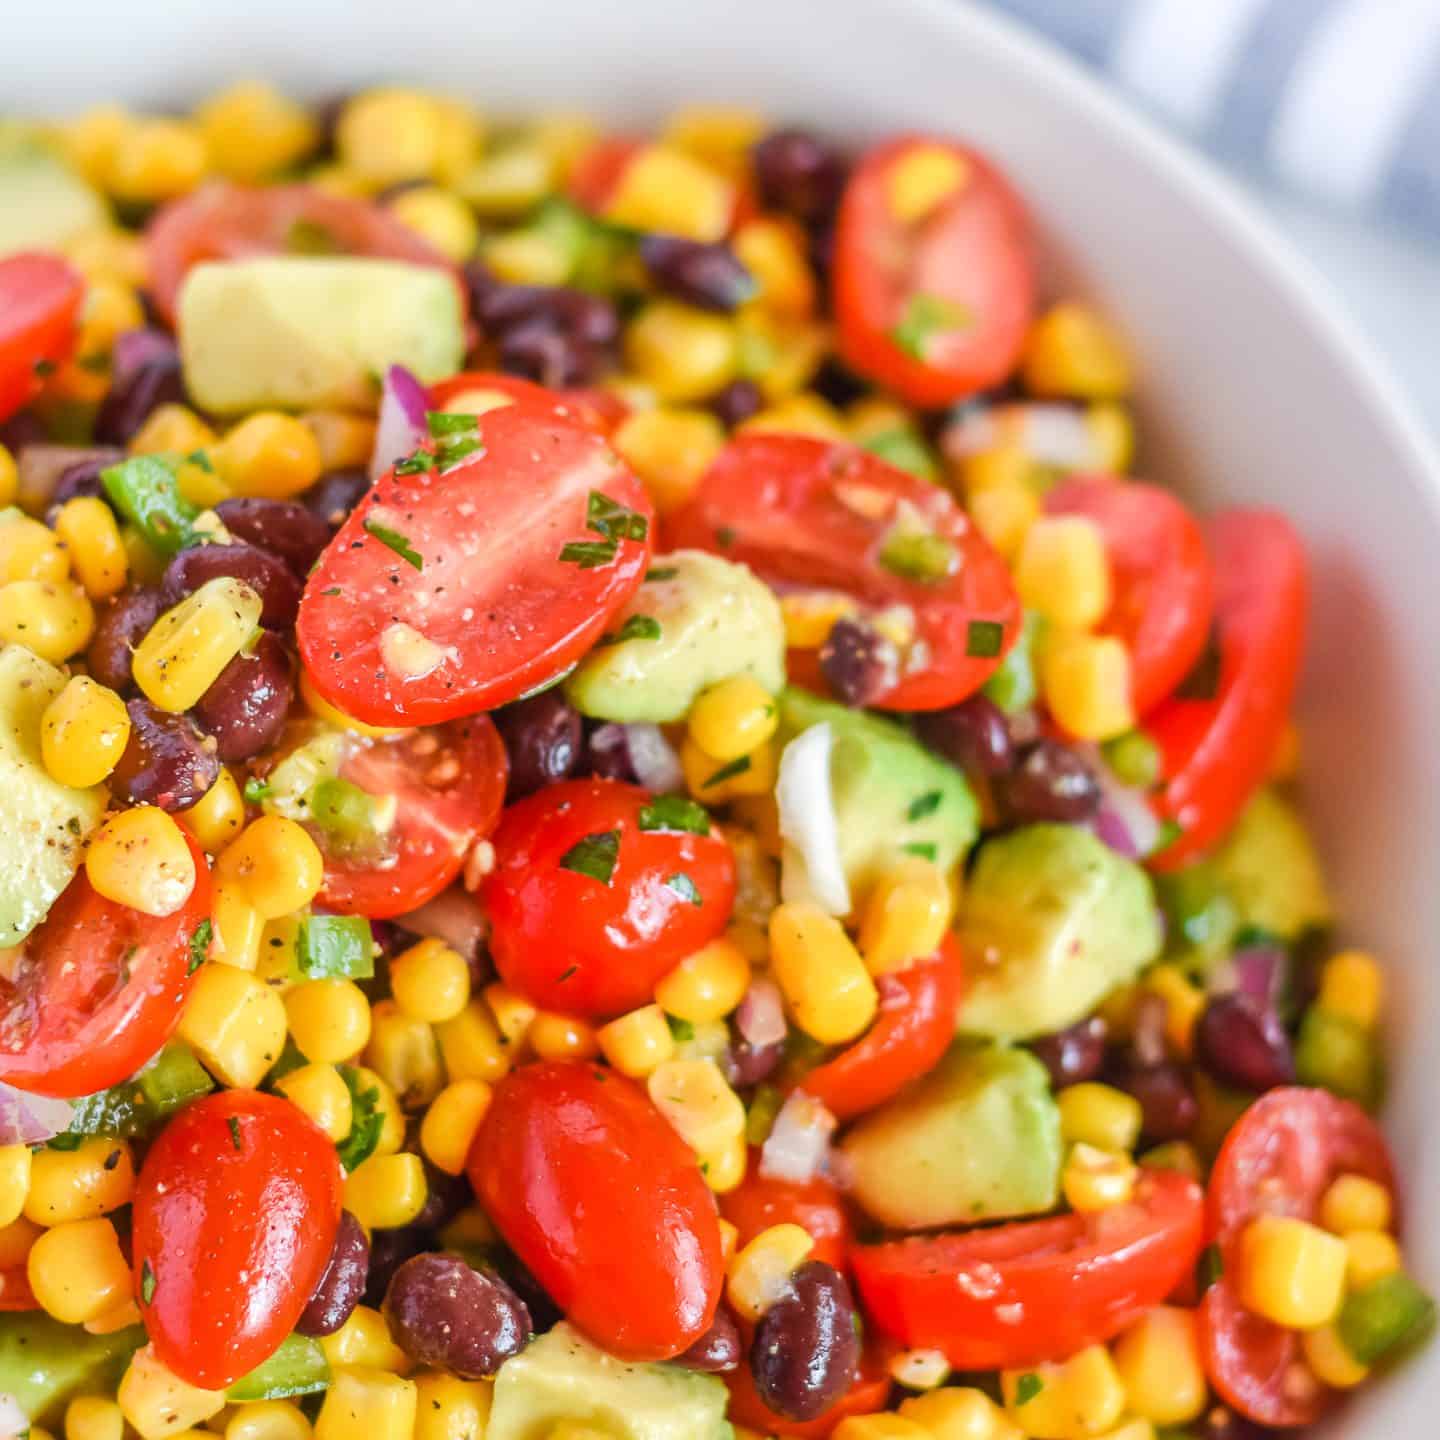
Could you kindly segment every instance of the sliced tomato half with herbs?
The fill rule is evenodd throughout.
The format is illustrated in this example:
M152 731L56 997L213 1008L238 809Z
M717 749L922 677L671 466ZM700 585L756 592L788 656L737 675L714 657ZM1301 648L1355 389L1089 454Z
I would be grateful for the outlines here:
M492 411L466 430L463 416L445 417L460 424L385 474L362 499L327 548L307 581L297 623L298 647L313 686L323 699L364 723L383 726L430 724L498 706L558 677L590 648L641 584L651 555L652 510L641 484L595 432L518 405Z
M165 319L173 324L177 297L186 273L195 265L207 261L238 260L278 254L349 255L398 260L454 271L454 267L435 249L373 202L331 194L312 185L296 184L258 188L217 181L163 207L149 223L144 244L152 296Z
M1282 1215L1315 1223L1324 1191L1343 1173L1374 1179L1395 1195L1395 1179L1389 1149L1374 1122L1359 1106L1319 1089L1288 1087L1269 1091L1247 1110L1227 1136L1210 1177L1207 1210L1209 1236L1220 1252L1220 1277L1206 1292L1200 1307L1200 1332L1209 1378L1227 1402L1242 1414L1265 1426L1290 1427L1313 1424L1336 1401L1337 1393L1317 1382L1304 1366L1300 1335L1244 1309L1228 1276L1239 1274L1241 1237L1251 1220L1263 1215Z
M1215 582L1214 631L1210 649L1176 692L1147 717L1143 728L1161 749L1163 782L1156 806L1161 819L1178 828L1178 836L1148 863L1158 870L1173 870L1223 839L1270 770L1285 729L1299 675L1308 609L1308 566L1303 544L1290 523L1276 512L1235 508L1216 515L1206 529Z
M430 389L430 405L437 411L451 409L464 413L489 413L508 404L530 407L559 420L582 425L602 435L609 435L629 411L622 400L602 390L585 388L553 390L523 378L491 371L466 371L437 384Z
M81 274L56 255L24 253L0 260L0 421L6 420L35 396L49 372L69 358L74 348L79 311L85 288Z
M841 201L835 245L833 296L841 355L853 369L921 407L940 407L1000 383L1014 370L1034 311L1035 281L1030 227L1020 200L1000 173L979 152L947 140L911 135L889 140L868 151L852 174Z
M196 884L185 904L171 916L153 917L97 894L82 868L21 948L14 963L0 979L0 1080L24 1090L67 1098L94 1093L127 1079L158 1053L178 1023L192 973L205 958L210 936L210 885L208 861L196 842L186 835L196 870Z
M746 564L778 590L844 592L857 600L863 616L885 612L914 615L913 638L903 648L885 640L876 684L865 703L896 710L926 710L951 706L980 687L1018 636L1021 613L1008 568L945 490L896 468L855 445L794 435L756 434L734 438L704 476L693 499L665 524L671 546L701 548Z
M1148 1309L1162 1302L1197 1263L1204 1241L1204 1204L1199 1185L1174 1171L1142 1170L1132 1202L1106 1211L1006 1224L995 1228L904 1239L851 1248L852 1267L867 1317L879 1330L909 1348L941 1349L955 1369L971 1371L1017 1368L1067 1357L1093 1344L1108 1342Z
M1106 476L1085 476L1068 479L1047 495L1045 508L1050 514L1079 515L1092 521L1102 534L1110 564L1113 594L1110 610L1098 629L1123 640L1130 656L1132 701L1136 714L1143 716L1174 691L1204 655L1214 608L1214 575L1200 526L1180 500L1158 486Z

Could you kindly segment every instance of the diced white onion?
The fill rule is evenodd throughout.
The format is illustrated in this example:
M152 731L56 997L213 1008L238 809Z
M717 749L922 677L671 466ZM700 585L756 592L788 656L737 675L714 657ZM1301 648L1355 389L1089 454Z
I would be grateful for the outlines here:
M809 1182L820 1172L826 1160L831 1138L838 1124L836 1117L818 1100L796 1090L787 1099L778 1113L771 1131L762 1148L760 1166L761 1176L802 1184Z
M743 1039L756 1049L782 1041L786 1038L787 1030L781 994L778 987L772 980L763 977L752 981L736 1012L736 1026Z
M383 381L374 448L369 469L372 483L398 461L413 453L427 433L425 416L427 401L425 390L413 374L402 366L392 364L387 371Z
M786 844L782 860L782 895L787 901L812 900L832 915L848 915L852 901L843 864L831 776L832 727L823 721L802 732L785 747L781 757L775 793L781 834Z
M624 728L631 765L641 785L657 795L677 791L683 788L683 772L677 755L658 725L638 722L627 724Z

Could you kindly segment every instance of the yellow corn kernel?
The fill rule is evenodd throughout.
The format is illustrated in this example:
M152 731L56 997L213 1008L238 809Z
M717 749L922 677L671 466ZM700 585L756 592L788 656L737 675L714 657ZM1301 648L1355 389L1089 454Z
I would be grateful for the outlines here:
M215 782L200 800L177 817L182 825L200 844L207 853L213 856L221 852L239 833L244 824L245 810L243 795L232 771L222 766Z
M390 970L392 994L401 1011L410 1018L433 1024L452 1019L464 1010L470 999L470 976L468 964L458 953L437 939L427 937L392 960Z
M667 145L685 152L732 179L739 179L748 172L750 150L765 134L766 122L761 114L749 108L706 104L683 107L670 117L661 132L662 141Z
M737 427L740 433L777 433L807 435L826 440L843 440L847 438L843 418L838 410L821 396L807 390L781 400L756 413Z
M225 1085L235 1088L254 1088L279 1057L286 1038L286 1014L282 998L254 975L213 958L196 973L191 991L181 1015L178 1034L191 1046L207 1069Z
M111 815L91 838L85 857L86 876L96 891L107 898L148 915L167 916L176 913L189 900L197 880L195 859L181 829L170 815L154 805L143 805Z
M684 403L710 396L734 378L738 356L737 331L727 318L665 298L648 303L628 325L623 342L627 366L652 387L662 402Z
M520 219L541 202L557 184L557 166L554 157L536 143L516 142L481 158L457 182L458 195L471 209L487 219Z
M442 143L443 115L433 96L398 88L377 88L360 93L345 104L336 126L336 146L341 166L373 189L405 181L428 178L435 174Z
M494 1385L488 1381L467 1381L440 1371L427 1371L415 1377L418 1402L413 1440L480 1440L488 1424Z
M1176 1053L1188 1057L1192 1052L1194 1029L1208 1001L1203 990L1192 982L1177 965L1163 964L1153 968L1145 977L1144 990L1159 997L1166 1003L1166 1039Z
M172 712L184 711L197 703L229 662L240 652L257 630L262 606L261 597L248 585L230 576L212 578L159 618L135 649L133 665L135 681L152 703Z
M226 1440L311 1440L312 1430L309 1420L295 1403L285 1400L268 1400L237 1405L228 1414L223 1434Z
M1016 563L1015 580L1022 603L1063 629L1086 630L1097 624L1110 607L1111 583L1109 562L1101 532L1092 520L1077 515L1042 516L1028 530Z
M538 229L513 229L489 238L482 245L482 257L486 266L503 282L513 284L561 285L569 278L573 262L571 256L558 239L549 233Z
M1082 1142L1072 1147L1062 1174L1062 1190L1073 1211L1085 1213L1099 1211L1128 1203L1133 1195L1138 1169L1127 1153L1106 1151Z
M103 184L114 196L133 202L154 202L173 198L194 189L205 176L208 160L204 138L193 124L184 120L160 117L136 121L122 132L104 171Z
M326 1393L315 1427L315 1440L412 1440L415 1431L417 1408L417 1390L414 1382L400 1376L368 1367L346 1367L337 1371L330 1389Z
M338 1063L349 1059L365 1049L371 1037L371 1011L366 996L353 981L341 978L325 978L296 985L287 991L283 1001L290 1033L297 1047L306 1059L318 1063ZM367 1052L368 1061L384 1075L384 1071Z
M329 1064L311 1063L291 1071L275 1082L275 1088L307 1115L332 1141L339 1142L349 1134L353 1121L353 1106L349 1088L335 1067Z
M813 320L782 315L757 305L743 307L736 315L740 374L757 385L770 408L744 422L739 428L797 429L805 433L828 433L837 426L836 438L849 438L844 417L833 405L805 387L810 385L831 345L828 329ZM768 428L762 416L770 417Z
M302 669L299 677L298 688L301 699L314 716L337 728L346 729L365 736L380 738L406 733L407 727L386 727L372 726L349 717L327 701L316 691L308 673Z
M227 179L254 184L293 167L315 149L319 139L318 128L307 108L265 83L251 80L234 83L199 106L195 118L215 171Z
M20 645L53 664L62 664L86 647L93 631L95 611L81 586L71 583L21 579L0 586L0 641Z
M64 1434L65 1440L123 1440L125 1420L117 1402L102 1396L77 1396L65 1407Z
M982 1390L966 1387L946 1387L906 1399L898 1406L898 1414L923 1426L934 1440L1024 1440L1023 1435L1002 1410Z
M84 1322L83 1328L88 1333L94 1335L109 1335L142 1323L142 1318L138 1304L132 1297L93 1320Z
M932 1440L929 1431L916 1421L891 1412L878 1412L844 1418L831 1433L835 1440Z
M737 1188L745 1178L748 1162L748 1150L745 1133L734 1135L730 1142L715 1152L700 1155L700 1168L707 1185L715 1194L726 1194Z
M904 226L917 224L958 193L970 180L970 167L965 158L953 149L936 145L915 145L906 150L893 164L887 177L889 206L892 217Z
M749 221L738 230L731 243L732 250L758 285L754 303L775 314L798 319L807 318L813 313L816 301L816 279L808 258L804 232L798 224L783 218L767 216Z
M475 1135L491 1102L492 1090L485 1082L477 1080L459 1080L448 1085L435 1097L421 1120L420 1141L422 1152L438 1169L453 1175L462 1174Z
M321 459L322 473L337 469L367 467L374 448L376 421L371 417L335 410L316 410L307 412L300 417L315 437Z
M124 752L130 733L130 719L123 700L113 691L87 676L75 675L45 709L41 728L42 758L48 774L62 784L84 789L106 779Z
M1141 1104L1131 1095L1107 1085L1087 1082L1068 1086L1059 1092L1057 1098L1060 1116L1062 1139L1069 1144L1081 1143L1110 1152L1130 1152L1139 1139L1143 1116Z
M1012 562L1022 549L1027 535L1040 516L1040 501L1034 490L1023 484L993 486L976 491L968 501L968 510L979 531L1003 558Z
M844 594L825 592L809 592L781 596L782 617L785 625L787 647L797 649L818 649L824 642L836 622L856 613L858 608L853 598Z
M722 1019L740 1003L750 982L750 965L744 954L731 940L722 936L686 957L655 986L655 998L663 1011L682 1020L698 1023Z
M69 164L94 185L102 185L112 156L121 139L134 122L134 117L119 105L104 105L91 108L57 126L56 136L62 152Z
M397 1095L403 1108L407 1110L422 1108L436 1096L444 1083L439 1046L434 1029L426 1022L403 1013L393 1000L378 1002L369 1014L370 1032L365 1051L366 1062L379 1074Z
M1113 1352L1115 1366L1125 1389L1127 1411L1160 1426L1181 1426L1199 1417L1205 1409L1208 1393L1194 1311L1161 1304L1145 1314L1116 1341Z
M1402 1257L1399 1245L1391 1234L1376 1230L1355 1230L1344 1235L1343 1242L1346 1253L1346 1283L1350 1290L1363 1290L1376 1281L1399 1271L1402 1267Z
M87 229L67 239L60 249L67 259L89 280L114 279L135 287L147 285L149 277L141 236L135 232L105 225Z
M591 1059L599 1053L598 1039L594 1028L585 1019L557 1012L539 1011L526 1032L526 1041L538 1058L547 1060L562 1059Z
M1251 1221L1241 1236L1240 1297L1246 1308L1286 1328L1310 1330L1332 1323L1338 1313L1345 1293L1347 1242L1309 1223L1285 1216L1265 1215Z
M1046 1364L1024 1371L1002 1371L1001 1384L1009 1417L1033 1440L1079 1440L1088 1436L1098 1436L1117 1425L1125 1405L1125 1391L1108 1351L1098 1344L1081 1351L1062 1364ZM1028 1396L1024 1404L1020 1403L1020 1394Z
M166 557L148 543L137 527L130 525L121 525L122 542L125 546L129 571L132 582L137 584L152 585L160 583L166 567Z
M1028 390L1035 395L1084 400L1107 400L1124 398L1132 386L1131 362L1121 338L1103 317L1087 305L1066 301L1051 307L1036 320L1026 339L1022 360L1022 377Z
M755 1236L734 1255L727 1268L726 1293L732 1307L744 1320L754 1323L788 1290L791 1276L810 1254L814 1243L810 1234L800 1225L787 1222L768 1227Z
M483 118L466 102L438 94L434 99L439 118L438 140L432 177L442 184L453 188L473 166L479 156L484 138Z
M735 760L771 740L778 726L778 707L773 696L752 677L743 674L734 676L708 688L698 696L690 710L687 723L690 736L703 752L723 763Z
M436 186L422 186L403 190L386 207L394 218L429 244L438 252L457 264L463 263L473 255L479 240L479 228L475 217L466 203L453 193Z
M643 1079L673 1056L675 1043L661 1006L652 1004L633 1010L600 1028L597 1038L602 1053L613 1068L630 1078Z
M112 276L92 278L88 283L80 317L80 330L76 345L76 351L81 360L104 360L110 353L119 334L141 327L145 321L145 313L135 287Z
M659 408L631 413L620 423L611 439L615 449L640 478L660 514L669 514L690 500L703 475L725 444L725 429L716 416L705 410L678 408Z
M605 218L613 222L645 231L657 231L700 241L721 241L729 227L734 203L734 189L726 179L682 151L666 145L650 144L640 149L625 166L606 205Z
M75 577L92 599L104 599L116 593L125 585L128 569L128 559L113 510L96 496L80 496L67 501L55 519L55 532L67 549Z
M397 1228L410 1224L424 1207L427 1197L427 1187L421 1157L403 1152L389 1155L372 1155L347 1176L344 1191L344 1204L367 1229Z
M25 1206L31 1184L32 1160L30 1148L22 1144L12 1144L0 1147L0 1228L8 1227L20 1218Z
M789 903L778 906L770 917L769 934L774 974L799 1028L823 1044L840 1044L858 1037L873 1020L879 1002L876 987L860 955L838 921L811 903Z
M679 1135L699 1156L717 1155L745 1131L746 1118L743 1104L712 1061L704 1059L672 1059L661 1064L647 1077L646 1086L652 1102Z
M58 1222L35 1242L27 1257L27 1278L37 1301L48 1314L68 1324L82 1324L112 1309L129 1296L131 1285L130 1269L122 1254L114 1225L104 1217Z
M309 488L320 477L322 466L320 447L313 431L302 419L276 412L261 412L245 418L213 447L212 459L219 477L234 495L249 497L289 499Z
M918 960L933 955L939 947L949 925L952 912L952 896L945 875L936 864L921 857L909 857L895 863L880 876L865 903L858 941L860 952L871 975L876 976L901 970Z
M1333 956L1323 965L1318 1005L1326 1012L1342 1016L1367 1029L1378 1023L1383 1000L1384 977L1380 966L1373 956L1363 951L1347 950Z
M1086 410L1084 422L1096 454L1096 468L1117 475L1123 475L1133 464L1136 446L1135 424L1130 410L1123 404L1111 401L1100 401L1092 404Z
M240 970L254 972L258 965L265 923L264 919L235 884L223 883L213 888L211 905L212 935L210 958Z
M5 445L0 444L0 509L12 506L15 502L18 491L18 469L13 454Z
M1344 1235L1356 1231L1389 1231L1393 1216L1392 1198L1386 1187L1362 1175L1347 1173L1335 1178L1321 1199L1320 1223L1334 1234Z
M1005 443L958 457L958 481L970 507L978 495L993 489L1024 489L1034 493L1036 466L1030 455L1019 444Z
M729 762L722 762L704 751L688 736L681 746L681 767L691 794L709 805L739 797L768 795L773 792L776 775L775 747L767 743Z
M362 1304L355 1307L339 1329L319 1340L329 1364L335 1369L362 1366L398 1374L407 1374L414 1365L403 1349L393 1341L384 1317L379 1310Z
M1129 653L1118 637L1068 634L1049 637L1042 650L1040 669L1041 689L1052 716L1064 730L1080 739L1099 741L1113 738L1134 728L1135 719L1131 699L1131 669Z
M1354 1358L1334 1326L1329 1325L1305 1332L1301 1338L1302 1350L1309 1368L1322 1384L1341 1390L1352 1389L1363 1383L1370 1374L1369 1369Z
M202 1423L219 1413L225 1406L224 1390L206 1390L189 1384L175 1375L154 1355L153 1346L147 1345L134 1354L119 1384L116 1398L128 1423L138 1432L142 1440L165 1440Z
M323 876L323 858L313 840L300 824L281 816L266 815L253 820L221 855L216 867L217 881L236 885L252 906L267 920L278 919L308 905L318 892Z
M459 1016L436 1027L436 1033L446 1071L451 1080L475 1079L494 1084L507 1073L511 1064L511 1047L500 1031L491 1010L482 1000L474 999Z
M208 449L218 443L215 431L193 411L180 403L167 403L154 410L128 444L131 455L152 454L185 454Z
M516 1045L523 1040L538 1011L538 1007L523 996L501 983L497 982L485 987L483 997L493 1016L500 1034L508 1045Z

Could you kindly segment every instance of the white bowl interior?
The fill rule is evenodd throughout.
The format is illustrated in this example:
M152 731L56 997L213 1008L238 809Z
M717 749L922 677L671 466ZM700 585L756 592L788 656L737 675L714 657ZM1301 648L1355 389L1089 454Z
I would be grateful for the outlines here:
M1281 507L1303 527L1315 564L1315 612L1303 705L1306 789L1345 912L1347 936L1374 948L1391 969L1393 1090L1386 1121L1411 1194L1413 1267L1433 1286L1440 1284L1440 1230L1422 1210L1440 1191L1440 1128L1426 1109L1440 1082L1440 994L1430 948L1440 931L1440 896L1431 861L1440 840L1440 673L1433 651L1440 502L1434 458L1359 342L1316 292L1317 280L1240 206L1223 184L1108 98L1088 77L961 0L662 0L534 0L524 8L462 0L252 0L243 8L190 0L120 6L105 0L74 0L65 6L27 7L8 19L0 67L4 109L57 113L107 99L187 101L238 75L261 74L296 92L320 98L377 79L411 79L466 94L499 113L578 105L620 121L647 122L685 101L734 101L853 137L906 126L960 134L994 150L1032 204L1059 267L1123 319L1143 359L1147 473L1180 484L1204 503L1255 502ZM1431 1435L1440 1398L1440 1350L1414 1363L1338 1419L1330 1435Z

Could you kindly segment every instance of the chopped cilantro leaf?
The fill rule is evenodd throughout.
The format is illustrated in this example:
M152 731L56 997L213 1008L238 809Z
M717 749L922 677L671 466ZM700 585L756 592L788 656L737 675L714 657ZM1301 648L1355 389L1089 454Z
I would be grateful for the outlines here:
M1015 1398L1016 1407L1022 1407L1037 1397L1044 1390L1044 1382L1040 1375L1033 1372L1027 1372L1019 1377L1016 1387Z
M936 844L928 842L914 842L906 844L903 848L905 852L933 862L937 859L938 851Z
M575 844L560 858L560 867L599 881L603 885L609 885L618 857L620 834L617 829L588 835Z
M383 1129L384 1117L379 1105L380 1096L378 1088L374 1086L361 1090L358 1072L353 1066L339 1066L339 1072L350 1092L352 1104L352 1121L350 1131L337 1148L340 1160L346 1171L352 1171L373 1153L377 1146Z
M662 630L659 621L652 616L636 614L629 617L618 632L608 632L602 635L597 645L606 646L639 639L654 640L661 638Z
M665 883L667 887L674 891L690 903L698 907L703 906L703 900L692 878L684 872L677 872L666 877Z
M638 826L641 831L680 831L704 836L710 834L710 818L704 808L685 797L677 795L659 796L639 811Z
M148 1305L153 1299L156 1287L156 1278L152 1267L147 1257L142 1263L140 1291L141 1302Z
M227 1117L227 1125L230 1132L233 1148L239 1153L242 1149L242 1144L239 1119L234 1115Z
M364 530L418 571L423 570L423 558L410 544L408 538L399 532L387 527L372 519L367 518L363 523Z
M751 758L747 755L742 755L714 772L709 778L705 780L702 788L709 788L742 774L749 770L751 766Z
M967 629L966 652L967 656L978 658L993 658L1000 655L1003 642L1004 627L1000 622L983 620L971 620Z
M923 362L927 359L931 341L939 335L968 328L974 319L967 308L957 302L926 292L918 292L911 297L899 322L889 336L899 348L913 358Z
M912 821L920 820L934 813L939 807L942 802L943 797L941 792L937 790L927 792L919 796L910 804L907 814L907 818Z
M609 563L615 559L617 548L614 542L592 542L583 541L566 543L558 555L561 562L576 564L581 570L595 568Z
M193 974L206 960L213 933L212 919L206 917L197 925L189 940L189 958L187 974Z

